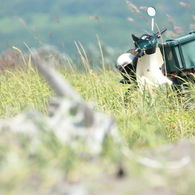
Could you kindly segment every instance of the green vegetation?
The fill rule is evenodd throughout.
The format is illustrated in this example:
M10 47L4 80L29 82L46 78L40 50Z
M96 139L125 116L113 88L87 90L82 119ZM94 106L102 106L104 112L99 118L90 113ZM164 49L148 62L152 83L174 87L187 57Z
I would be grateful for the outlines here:
M36 50L48 60L55 56L55 67L86 101L95 103L95 110L103 112L115 119L119 131L123 139L123 144L137 154L143 154L166 164L167 158L162 158L161 153L169 155L170 147L157 149L162 145L175 143L180 140L189 140L195 136L194 130L195 122L195 107L187 107L191 97L187 96L180 96L174 91L170 89L157 89L152 93L135 89L135 85L123 85L118 82L122 77L113 67L120 50L129 49L131 31L140 33L141 19L139 13L132 13L126 3L115 0L111 2L103 0L99 1L86 1L75 1L29 1L28 6L24 0L0 2L2 8L9 6L9 10L1 8L0 15L0 22L3 27L0 31L0 35L9 49L13 44L17 47L3 52L0 58L0 118L4 121L28 110L38 110L47 115L48 98L55 95L48 85L33 65L31 57L28 53L19 50L51 44L59 47L61 52L50 47ZM166 194L193 195L195 186L194 177L195 172L193 164L178 170L158 169L153 169L140 165L136 159L125 156L120 149L110 140L105 140L102 154L92 157L85 154L81 149L77 151L68 146L61 143L53 133L44 130L39 133L39 143L30 135L9 132L5 127L0 133L0 194L8 194L12 195L19 194L67 194L74 193L75 187L81 189L86 186L90 194L114 195L125 194L146 194L162 192ZM168 0L161 4L147 0L144 4L154 4L157 9L162 11L157 19L166 18L166 12L176 20L176 15L189 7L182 7L179 2L169 1L169 7L165 6ZM181 158L180 153L188 154L184 148L179 148L176 154L176 161ZM194 85L190 83L188 91L193 97L195 93ZM193 14L188 12L182 16L181 21ZM126 17L137 19L134 23L127 22ZM74 59L61 54L65 52L73 55ZM98 15L99 19L91 19L88 17ZM188 148L194 148L195 144L192 142ZM147 22L146 31L151 28ZM138 7L143 5L140 2L136 2ZM164 22L158 22L161 28ZM115 50L110 46L119 47ZM101 45L99 39L104 41ZM171 13L174 8L175 14ZM73 52L74 48L77 53Z
M1 99L0 108L0 112L1 118L5 118L12 117L19 113L28 109L39 109L45 112L47 104L47 100L51 92L48 87L34 70L30 70L32 71L18 71L16 72L8 71L3 75L1 75L1 94L0 101Z
M95 160L86 159L81 156L80 150L76 151L72 150L68 146L62 145L52 133L42 132L40 136L41 145L35 146L32 148L33 138L23 134L11 134L6 131L2 131L0 138L0 146L1 150L0 155L0 191L4 194L48 194L52 192L60 194L59 189L67 189L72 185L82 181L93 191L104 193L109 192L120 194L126 193L131 194L148 189L153 189L154 186L160 186L163 190L167 188L166 181L170 181L174 184L169 186L171 190L180 194L180 190L184 190L185 186L176 187L179 183L183 183L183 174L185 177L186 171L184 168L177 177L173 174L168 174L166 170L158 172L153 171L143 167L136 163L134 159L129 159L122 157L116 146L111 143L105 146L103 154ZM103 112L115 118L118 128L123 138L125 145L134 150L145 148L154 148L166 143L172 143L184 139L194 138L195 114L195 108L185 109L187 98L178 98L174 92L165 90L158 89L155 93L151 94L147 91L133 90L126 94L128 87L134 88L134 86L121 85L118 81L121 77L118 72L109 67L103 65L99 70L92 69L85 59L81 65L85 68L81 71L70 61L57 68L72 85L83 97L88 102L95 101L96 105L95 109ZM29 109L36 109L46 114L47 112L48 99L51 95L55 95L39 74L36 69L30 66L30 58L24 59L19 62L25 64L18 68L3 70L0 76L1 80L0 87L0 114L1 118L7 119ZM137 185L126 188L125 180L121 183L116 177L122 169L128 176L129 182L133 181L144 187L141 190ZM188 194L193 194L194 187L193 170L188 175ZM163 184L155 183L153 179L156 174L160 174L162 178ZM102 177L113 187L106 189L102 182ZM188 88L193 95L195 92L194 87ZM178 181L176 185L173 183L175 177ZM97 188L97 181L102 188ZM158 150L156 156L159 156ZM102 64L102 60L98 63Z
M0 36L2 41L0 47L0 51L3 51L8 48L11 48L13 45L23 50L27 50L26 46L23 43L25 42L30 48L34 47L37 48L43 45L55 45L62 52L66 53L72 57L76 54L76 48L73 41L80 41L85 47L87 49L88 44L94 44L96 39L96 34L98 34L105 45L112 47L116 50L125 51L132 47L131 33L139 35L145 32L151 32L150 19L147 15L144 9L140 9L141 6L154 6L157 10L157 15L155 19L160 28L166 28L174 33L176 33L178 26L184 29L186 34L193 29L194 21L193 17L194 13L194 0L187 0L191 7L182 6L177 0L171 1L165 0L161 2L156 2L155 0L139 1L132 0L131 2L138 8L141 13L132 12L131 8L126 1L115 0L111 1L98 0L93 0L89 1L85 0L76 1L70 0L62 1L58 0L48 2L48 0L37 1L31 0L27 1L23 0L16 0L14 1L8 1L0 2L0 22L1 26L0 31ZM89 18L92 16L98 16L98 19ZM134 22L128 21L128 18L132 18ZM167 32L167 37L172 37Z
M115 70L95 71L89 68L84 72L82 72L73 67L68 70L63 68L61 71L65 77L72 85L84 98L88 102L93 101L97 102L96 109L106 113L114 117L117 121L118 127L124 136L128 144L132 147L141 145L152 146L171 141L176 141L181 139L194 137L194 109L190 110L185 110L185 105L188 99L184 98L180 100L177 98L175 93L170 91L168 94L164 90L160 90L153 94L152 95L146 91L142 95L142 92L138 90L132 90L127 93L129 85L123 85L118 82L121 77ZM1 90L0 97L1 101L0 106L0 114L1 118L5 118L12 117L17 114L28 109L37 109L43 112L46 112L48 98L52 93L50 89L34 69L30 68L29 70L5 71L5 73L1 75ZM190 88L191 93L194 93L194 89Z
M122 155L116 146L111 142L106 143L102 154L95 159L86 157L64 145L51 133L44 131L39 134L41 144L32 146L33 141L33 137L23 134L12 134L6 130L1 132L0 141L0 146L1 150L0 155L0 192L4 194L47 194L51 193L56 194L60 194L62 190L67 190L70 184L76 184L81 181L93 191L103 194L110 191L114 194L123 194L120 190L123 183L124 195L129 190L129 184L125 187L125 181L131 184L132 179L143 188L132 185L130 194L137 193L155 186L159 186L163 188L167 186L172 190L181 194L179 190L184 190L188 186L187 191L189 195L194 189L193 171L182 169L179 175L169 174L165 171L157 172L145 168L137 163L135 159L129 159ZM187 97L178 98L173 91L159 89L152 94L146 91L132 90L127 94L127 89L134 86L123 85L117 82L121 77L119 73L104 64L104 58L96 64L102 64L102 68L94 70L90 65L85 57L84 53L79 50L83 60L79 66L83 66L83 70L78 69L70 60L61 66L56 63L56 66L66 79L82 96L88 102L95 101L96 105L95 109L103 112L115 118L119 130L122 136L124 144L133 150L152 148L156 148L162 144L175 142L181 139L188 139L194 137L195 114L195 108L186 109ZM48 97L54 95L50 88L38 73L36 69L30 66L31 62L30 58L21 58L20 63L24 65L19 67L13 65L3 69L0 76L0 114L1 118L7 119L29 109L36 109L46 114L47 112ZM183 175L188 174L186 184L182 185L177 188L169 186L170 178L176 178L179 183L183 183ZM121 169L128 177L120 183L116 176L121 174ZM163 185L154 180L156 174L162 174ZM102 182L103 177L110 185L115 187L107 189ZM195 93L194 87L188 88L193 95ZM97 188L97 181L101 187Z

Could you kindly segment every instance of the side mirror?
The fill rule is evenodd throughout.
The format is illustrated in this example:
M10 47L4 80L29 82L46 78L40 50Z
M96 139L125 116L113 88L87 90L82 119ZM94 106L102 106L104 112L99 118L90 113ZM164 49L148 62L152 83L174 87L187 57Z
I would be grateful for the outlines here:
M154 29L154 18L153 18L156 14L156 9L153 7L148 7L147 12L148 15L152 17L152 33Z
M156 9L153 7L148 7L147 12L148 15L152 17L154 17L156 14Z

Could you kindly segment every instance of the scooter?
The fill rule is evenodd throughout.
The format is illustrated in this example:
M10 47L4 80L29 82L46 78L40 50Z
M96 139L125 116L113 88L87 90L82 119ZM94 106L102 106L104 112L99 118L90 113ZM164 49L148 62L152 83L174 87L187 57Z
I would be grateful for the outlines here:
M174 85L178 86L182 89L184 88L186 79L189 79L195 81L195 57L194 53L195 43L195 34L193 31L187 35L178 37L175 39L167 40L163 43L159 43L158 41L161 37L163 33L165 33L167 29L163 29L156 33L148 34L144 34L138 37L133 34L132 33L132 37L135 48L129 50L125 53L119 56L116 63L116 67L120 72L124 78L119 82L126 84L134 83L142 90L146 88L152 88L167 85ZM150 6L147 10L148 15L152 17L152 32L154 28L154 17L156 14L156 9Z

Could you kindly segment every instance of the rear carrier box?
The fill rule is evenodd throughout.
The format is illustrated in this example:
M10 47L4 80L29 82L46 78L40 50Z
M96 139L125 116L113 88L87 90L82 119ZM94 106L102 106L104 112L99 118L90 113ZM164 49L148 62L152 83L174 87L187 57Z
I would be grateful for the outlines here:
M165 59L167 72L171 73L172 72L176 72L179 70L183 70L183 71L188 69L195 68L195 32L192 32L188 34L174 39L168 40L164 43L159 44L159 47Z

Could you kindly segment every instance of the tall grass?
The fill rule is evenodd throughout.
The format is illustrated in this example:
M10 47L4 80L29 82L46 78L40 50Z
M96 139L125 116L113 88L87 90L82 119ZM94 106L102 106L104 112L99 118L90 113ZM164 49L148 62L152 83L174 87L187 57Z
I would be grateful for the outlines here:
M108 67L103 60L103 52L100 51L102 57L98 63L102 64L102 68L94 69L90 66L87 53L80 43L78 49L81 60L79 65L84 67L84 71L79 70L75 64L70 60L65 60L63 65L56 66L64 77L82 96L88 102L92 102L96 105L94 109L105 113L111 116L116 120L118 128L122 136L125 145L131 149L149 148L153 148L162 144L194 137L195 115L195 108L186 109L185 105L189 97L178 97L176 92L169 89L157 89L152 93L146 90L142 92L133 85L123 85L118 82L122 77L112 66ZM0 141L0 192L10 194L33 194L37 192L41 194L47 194L52 191L58 193L62 183L67 187L67 183L75 183L86 178L92 181L95 176L101 184L102 177L109 178L125 165L125 171L129 171L133 174L135 178L140 177L146 182L143 188L148 188L150 182L154 182L152 171L148 177L148 171L138 166L134 161L130 161L120 155L118 149L115 145L105 146L103 155L95 159L87 160L79 156L77 152L66 146L62 145L52 133L44 133L40 135L41 142L36 152L29 146L32 138L24 135L18 135L14 136L6 132L1 132ZM18 68L4 68L0 75L0 117L6 119L14 116L26 110L33 109L37 109L44 113L47 113L47 104L49 96L55 95L47 84L38 73L35 67L28 65L31 61L29 57L21 60L22 65ZM188 89L193 95L195 91L192 83ZM132 186L132 190L140 191L137 186ZM189 176L189 181L193 183L190 178ZM147 176L147 180L143 179Z
M151 94L147 91L143 92L130 85L123 85L118 82L120 79L120 74L111 67L106 69L104 63L102 69L95 71L90 67L86 53L82 54L83 50L79 50L83 65L86 71L79 71L73 64L70 69L70 61L67 67L61 68L59 69L63 75L84 98L88 102L93 101L96 105L95 109L96 109L114 117L116 120L120 131L123 135L127 144L132 147L147 146L154 146L166 142L187 138L194 137L194 109L185 109L185 101L189 100L184 97L178 98L176 92L158 89L155 93ZM41 76L37 72L36 68L27 68L29 69L9 70L5 70L0 76L1 80L0 87L0 114L1 118L8 118L28 109L37 109L43 112L46 112L47 108L48 97L53 94L49 86L43 80ZM194 89L192 84L189 89L192 95L194 93ZM132 88L132 90L127 89Z
M7 118L12 117L21 112L26 110L33 109L38 109L41 111L46 111L47 104L47 100L51 93L49 86L45 83L43 81L35 70L25 71L26 70L21 70L19 71L5 71L4 74L0 75L1 79L0 88L1 92L0 99L0 114L1 118Z

